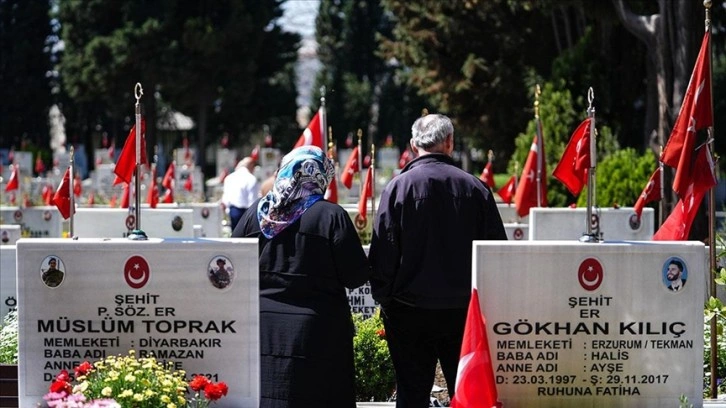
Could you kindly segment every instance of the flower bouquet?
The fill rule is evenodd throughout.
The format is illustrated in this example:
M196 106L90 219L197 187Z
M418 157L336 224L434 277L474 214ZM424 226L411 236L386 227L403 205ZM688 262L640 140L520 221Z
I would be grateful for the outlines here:
M210 403L219 399L227 394L228 388L224 382L213 383L203 376L195 376L190 383L186 383L184 370L173 371L173 362L165 367L154 358L136 358L135 353L132 349L127 356L111 356L95 363L83 362L74 369L75 379L66 370L62 370L51 384L48 393L43 398L49 408L178 408L182 407L199 408L207 408ZM187 399L188 386L193 392L192 398Z

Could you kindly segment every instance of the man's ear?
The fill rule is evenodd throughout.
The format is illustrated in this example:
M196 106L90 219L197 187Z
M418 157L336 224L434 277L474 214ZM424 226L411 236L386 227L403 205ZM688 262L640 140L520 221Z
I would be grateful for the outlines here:
M451 134L446 137L445 142L445 153L451 155L454 149L453 134Z
M418 156L418 149L414 144L412 140L409 143L413 153L414 153L415 156Z

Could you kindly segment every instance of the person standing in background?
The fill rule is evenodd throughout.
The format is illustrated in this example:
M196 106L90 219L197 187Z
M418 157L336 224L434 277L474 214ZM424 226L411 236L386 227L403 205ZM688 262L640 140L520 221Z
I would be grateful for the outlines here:
M355 379L353 346L354 328L346 288L352 289L364 284L370 276L370 267L356 230L347 211L337 204L326 201L323 196L334 175L334 164L319 147L306 145L294 149L283 158L271 190L246 211L231 237L259 238L260 318L260 388L262 408L306 407L355 407Z
M441 365L450 398L454 395L456 377L471 291L472 259L472 240L506 240L507 236L492 191L478 178L456 167L451 155L454 147L454 129L451 120L444 115L430 114L416 120L412 127L411 147L417 157L404 166L400 174L389 182L382 193L375 221L369 255L373 271L371 282L373 298L380 303L387 341L396 374L397 388L396 407L427 407L434 380L437 360Z
M260 189L258 180L253 173L255 164L254 160L250 157L244 157L237 165L234 172L225 177L223 187L223 193L221 201L225 205L226 211L230 218L232 232L242 216L249 207L259 196Z

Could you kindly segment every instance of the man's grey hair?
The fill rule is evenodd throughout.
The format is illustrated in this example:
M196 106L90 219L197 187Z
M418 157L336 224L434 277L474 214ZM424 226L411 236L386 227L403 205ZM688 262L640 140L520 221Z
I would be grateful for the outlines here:
M439 114L430 114L419 118L412 124L412 135L411 140L414 146L418 148L429 149L445 142L447 136L454 134L454 129L451 120L446 116Z

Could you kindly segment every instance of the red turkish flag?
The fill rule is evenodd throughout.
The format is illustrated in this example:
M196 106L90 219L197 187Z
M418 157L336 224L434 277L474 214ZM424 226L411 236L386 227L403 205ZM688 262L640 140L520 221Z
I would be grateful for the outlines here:
M54 194L52 190L52 185L48 184L45 184L42 189L41 193L43 202L46 206L52 205L53 198Z
M492 170L492 162L488 161L480 176L480 180L487 184L492 190L497 188L496 187L494 180L494 176Z
M163 196L160 199L161 202L167 204L172 203L174 202L173 191L172 189L167 189Z
M129 183L125 183L123 189L123 191L121 199L120 208L129 208L131 191Z
M537 172L539 149L541 145L542 151L541 162L542 168L540 171L540 197L539 204L544 207L547 206L547 186L546 165L544 161L544 148L543 144L538 143L538 138L535 134L520 180L517 184L514 200L517 214L521 217L527 216L531 208L538 206L537 191Z
M367 206L368 198L372 197L373 193L372 190L373 176L374 168L369 168L366 173L366 177L358 204L358 208L360 216L363 220L367 220Z
M82 193L82 181L80 176L77 172L74 178L74 183L73 188L75 198L76 197L80 197Z
M109 201L109 207L114 208L116 208L117 204L117 199L118 201L117 194L113 194L110 200Z
M562 182L573 195L578 195L587 183L588 169L590 166L590 134L591 118L586 118L578 127L572 135L558 164L553 172L553 176Z
M151 178L147 198L147 202L151 208L156 208L159 201L159 190L156 181L156 165L152 165L151 174Z
M401 155L399 159L399 164L398 162L399 169L403 169L412 159L413 161L413 154L410 149L406 148Z
M88 196L87 203L88 206L93 206L95 203L95 195L93 191L91 191Z
M486 329L486 320L481 311L477 289L472 289L472 295L468 311L456 380L454 397L451 401L451 408L488 408L502 406L498 401L498 393L496 387L491 356Z
M687 240L690 232L691 227L703 199L707 191L717 183L712 157L709 145L706 145L697 151L696 161L691 172L692 174L691 181L683 196L677 203L670 215L653 236L653 240Z
M130 183L136 166L136 124L131 129L125 143L114 169L114 173L125 183ZM148 164L146 151L145 132L145 121L142 117L141 124L140 164Z
M314 116L302 134L301 134L296 143L293 147L293 149L304 145L312 145L320 147L325 152L325 142L323 139L323 132L321 128L320 110Z
M162 180L162 186L167 189L173 189L174 187L175 175L175 163L171 162L168 167L166 172Z
M70 166L66 171L59 186L54 195L53 199L53 203L58 209L64 219L68 219L71 215L71 211L75 212L75 208L71 208L70 174Z
M184 189L190 192L193 190L193 180L192 173L189 173L188 176L183 185Z
M692 75L677 118L670 136L662 153L660 159L664 164L676 169L673 185L673 189L680 197L684 197L691 181L691 170L692 157L696 141L696 131L710 127L713 123L713 117L711 97L709 45L710 41L710 32L705 32L700 51L696 61Z
M353 175L359 171L359 146L356 146L352 151L341 173L341 183L350 190L352 186Z
M250 158L256 162L259 160L260 147L261 146L257 145L253 149L250 154Z
M10 177L7 184L5 188L5 192L8 192L13 190L17 190L19 187L19 165L17 164L11 164L11 168L12 168Z
M324 195L324 199L331 202L336 203L338 202L337 184L337 180L334 174L333 177L328 186L326 190Z
M517 175L512 175L506 184L500 188L497 192L504 202L510 205L513 201L516 192L517 186Z
M661 190L661 186L662 170L660 165L653 173L634 206L634 211L640 219L644 206L647 204L654 201L658 201L662 199Z
M45 164L44 164L40 154L39 153L36 157L35 168L35 172L40 176L44 171L45 173Z

